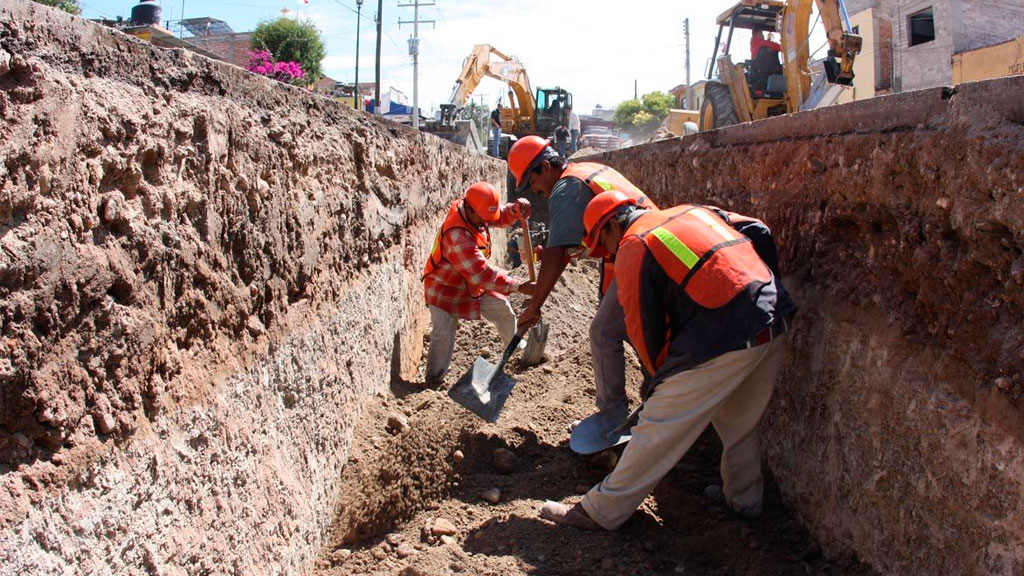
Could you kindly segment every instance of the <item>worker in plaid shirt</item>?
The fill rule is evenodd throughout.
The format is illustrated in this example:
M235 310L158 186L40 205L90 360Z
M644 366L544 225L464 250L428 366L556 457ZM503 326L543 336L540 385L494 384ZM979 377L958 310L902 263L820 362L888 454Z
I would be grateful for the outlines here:
M526 198L502 205L498 191L487 182L478 182L468 188L464 198L454 201L436 239L423 273L425 299L430 311L432 324L425 379L430 386L439 383L447 371L454 351L455 337L459 319L474 320L483 317L495 326L506 348L517 331L516 317L506 297L514 292L532 295L534 283L520 282L488 264L491 246L488 225L506 227L529 217L530 205Z

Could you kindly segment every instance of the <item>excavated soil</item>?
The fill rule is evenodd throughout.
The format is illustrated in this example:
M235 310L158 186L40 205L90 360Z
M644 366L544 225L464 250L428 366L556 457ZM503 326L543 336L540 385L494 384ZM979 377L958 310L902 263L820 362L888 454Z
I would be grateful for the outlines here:
M472 363L478 353L496 362L500 346L496 333L486 321L461 323L453 365L442 389L426 389L420 381L399 381L371 402L355 432L351 457L340 481L343 492L331 536L317 564L317 575L554 574L748 574L752 575L871 574L871 569L850 556L830 557L809 534L783 500L768 470L765 515L754 521L743 520L702 497L704 486L720 482L718 467L721 445L712 431L707 432L646 501L640 510L616 533L591 533L558 526L537 517L544 500L575 501L610 470L612 452L586 457L573 454L567 446L569 423L593 412L592 372L586 330L596 304L596 270L591 262L572 264L546 305L544 318L552 325L545 363L524 370L512 361L507 371L519 381L497 423L487 424L447 398L446 391ZM630 351L629 386L634 406L639 382L638 364ZM495 451L504 447L515 454L512 466L495 464ZM485 490L498 488L501 500L492 505L480 496Z

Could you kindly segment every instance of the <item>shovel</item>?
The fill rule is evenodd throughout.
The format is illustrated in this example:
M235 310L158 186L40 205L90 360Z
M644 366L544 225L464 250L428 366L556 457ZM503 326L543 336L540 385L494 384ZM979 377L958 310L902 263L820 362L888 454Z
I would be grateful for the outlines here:
M613 429L609 430L602 419L602 413L594 414L580 422L572 432L570 438L570 449L576 453L585 455L599 452L627 442L631 439L631 429L636 423L644 404L640 404L626 419L623 423Z
M483 358L478 357L469 371L463 375L455 385L447 393L453 400L489 422L496 421L510 393L517 381L503 372L503 368L522 340L522 334L516 334L510 342L497 365L492 365Z
M526 345L519 363L525 367L537 365L542 361L547 340L549 328L547 324L540 320L536 325L530 329ZM522 259L528 263L530 282L536 282L532 245L529 227L526 219L521 219L521 226L523 234Z

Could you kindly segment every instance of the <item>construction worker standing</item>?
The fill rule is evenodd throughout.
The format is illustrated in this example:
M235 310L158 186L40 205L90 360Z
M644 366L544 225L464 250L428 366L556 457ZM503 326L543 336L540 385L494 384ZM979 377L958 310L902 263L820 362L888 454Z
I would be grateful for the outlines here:
M638 207L633 199L616 190L597 195L587 206L584 217L591 257L609 253L617 256L618 299L624 311L629 338L649 376L645 383L644 400L631 439L614 470L572 508L557 502L544 503L541 517L582 528L614 530L627 520L665 474L680 460L710 422L724 443L721 467L723 487L712 486L704 493L722 497L726 505L748 518L761 514L763 486L760 451L756 427L768 403L782 358L784 332L796 306L779 280L777 251L769 229L760 221L710 207L684 205L660 211Z
M495 327L506 347L516 333L516 318L505 296L515 292L532 294L533 283L518 281L488 264L491 242L488 225L506 227L530 216L530 203L525 198L501 206L499 192L488 182L477 182L468 188L464 197L453 202L438 234L423 272L425 299L431 313L431 332L425 377L426 383L432 385L442 380L448 369L453 353L458 320L488 319Z
M612 188L622 191L643 206L654 207L642 192L616 171L602 164L587 162L568 162L549 146L547 140L534 136L528 136L517 141L508 153L508 166L515 179L519 193L530 190L549 199L550 222L548 238L542 254L535 292L528 306L518 319L520 326L528 329L539 320L542 305L554 287L574 251L582 251L584 232L583 214L588 202L598 194ZM624 318L616 293L613 259L610 255L603 262L600 287L601 301L590 326L589 334L595 381L595 396L598 412L589 417L598 429L611 430L623 423L629 411L625 388L625 352L623 342L627 336Z

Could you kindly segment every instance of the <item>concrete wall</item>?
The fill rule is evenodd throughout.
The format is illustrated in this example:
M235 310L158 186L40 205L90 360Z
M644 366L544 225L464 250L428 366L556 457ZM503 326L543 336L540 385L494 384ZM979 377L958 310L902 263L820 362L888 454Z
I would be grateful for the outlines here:
M347 460L350 435L364 397L381 391L394 377L415 378L427 321L419 275L446 206L475 179L502 184L504 164L288 86L180 50L168 51L25 0L5 0L0 6L0 381L0 574L302 574L318 551L337 498L336 479Z
M953 55L952 59L953 71L953 80L958 83L1002 77L1003 76L1024 74L1024 35L1010 41Z
M767 461L788 499L829 550L851 550L886 574L1024 574L1024 305L1024 98L1024 76L993 81L887 96L598 155L664 205L686 202L715 204L763 218L773 229L779 242L785 278L802 307L791 340L791 351L763 426Z

